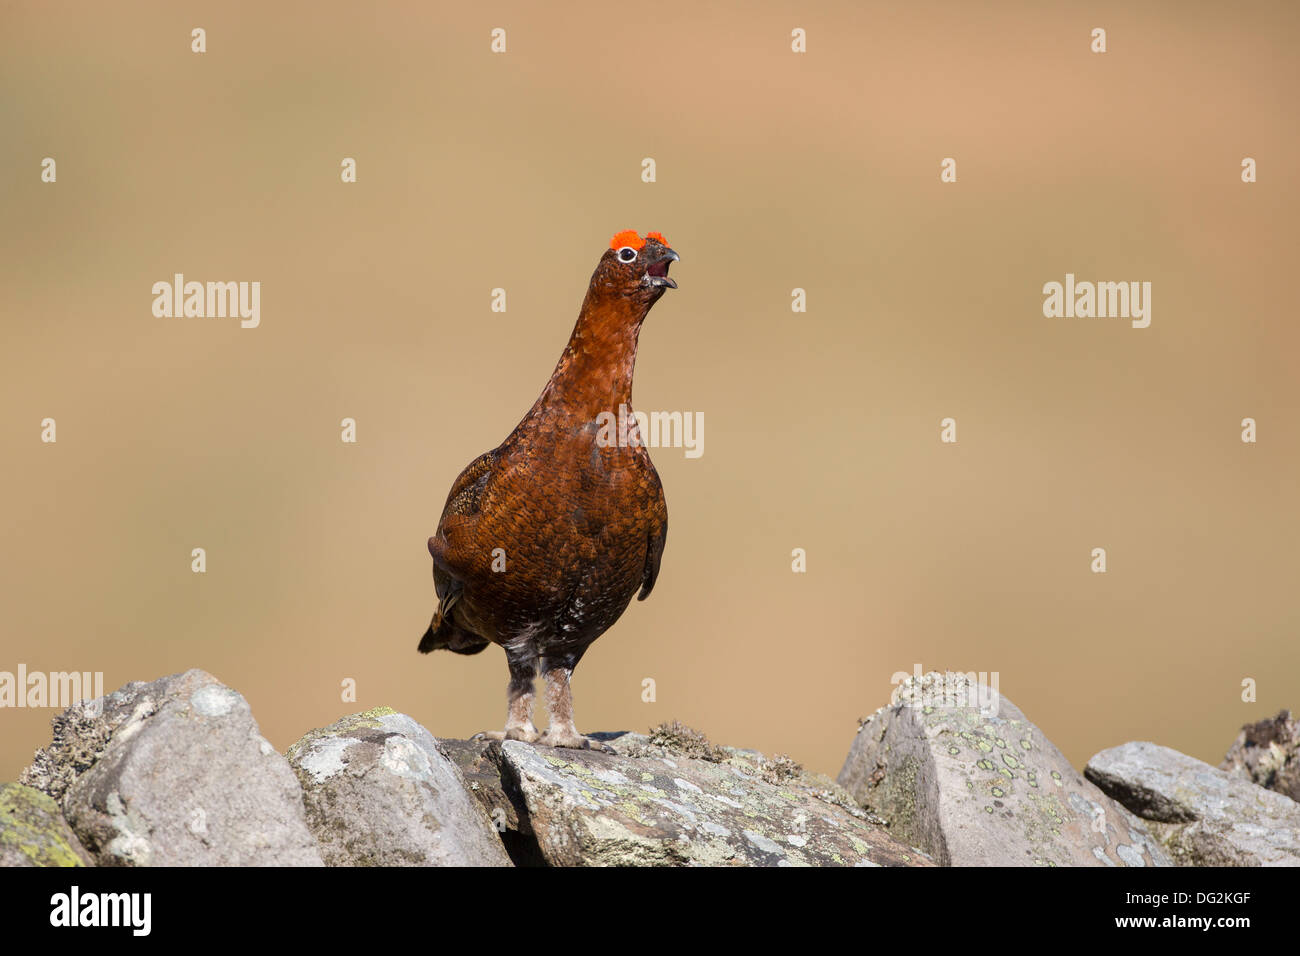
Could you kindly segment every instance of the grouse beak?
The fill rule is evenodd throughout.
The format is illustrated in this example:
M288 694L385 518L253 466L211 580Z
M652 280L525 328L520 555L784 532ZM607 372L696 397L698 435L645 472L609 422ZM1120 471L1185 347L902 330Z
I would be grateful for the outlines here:
M667 248L663 257L651 264L647 269L643 282L654 288L666 288L677 289L677 284L673 279L668 277L668 269L671 262L680 260L679 254Z

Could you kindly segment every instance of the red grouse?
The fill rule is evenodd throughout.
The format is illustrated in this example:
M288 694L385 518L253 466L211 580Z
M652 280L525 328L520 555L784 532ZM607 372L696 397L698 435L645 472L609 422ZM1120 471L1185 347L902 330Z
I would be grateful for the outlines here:
M503 443L472 461L453 483L435 535L428 540L439 607L417 648L424 653L439 649L474 655L493 642L503 647L509 668L508 715L504 732L484 735L573 748L601 747L574 727L570 676L590 644L614 624L637 591L644 600L655 585L666 540L667 512L661 484L631 413L631 394L639 331L650 309L675 281L668 277L669 264L679 258L661 234L652 232L643 238L631 230L615 234L594 272L570 339L540 397ZM550 728L542 735L533 724L534 680L539 669L546 679Z

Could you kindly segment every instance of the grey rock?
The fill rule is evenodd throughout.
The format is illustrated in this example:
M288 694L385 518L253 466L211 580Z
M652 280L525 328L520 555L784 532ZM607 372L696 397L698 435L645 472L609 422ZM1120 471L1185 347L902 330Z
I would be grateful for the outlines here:
M23 781L61 800L66 819L88 852L101 865L323 865L305 820L300 786L287 762L262 735L243 697L200 669L147 683L134 682L94 702L89 711L76 705L55 721L55 739L23 774Z
M1300 721L1295 720L1289 710L1282 710L1277 716L1245 725L1228 751L1219 767L1231 774L1300 801Z
M519 742L443 742L451 757L465 769L478 798L506 819L508 844L530 847L535 859L526 860L516 852L516 861L565 866L640 865L664 866L691 865L879 865L932 866L926 855L893 839L880 822L861 810L829 779L804 772L789 760L770 760L752 751L711 747L708 759L675 748L673 742L634 734L601 735L616 752L556 749Z
M92 865L92 861L64 819L55 800L43 792L18 783L9 783L0 788L0 867L49 866L75 867Z
M308 824L317 839L326 865L429 866L507 866L512 864L486 810L471 794L458 767L441 752L434 737L411 717L383 708L343 718L329 727L312 731L291 747L286 756L302 784Z
M516 866L547 866L547 862L537 845L528 817L523 796L511 776L502 774L502 756L500 744L482 739L460 740L443 738L439 740L439 748L457 767L466 783L467 789L493 821L508 855Z
M1167 866L1171 862L1144 824L1082 777L1047 738L1009 700L961 673L931 673L903 682L893 702L862 723L838 779L851 796L889 821L894 835L927 851L944 865Z
M1132 811L1150 819L1153 832L1180 865L1204 866L1300 866L1300 803L1169 748L1146 742L1134 742L1100 752L1089 761L1085 771L1089 779Z

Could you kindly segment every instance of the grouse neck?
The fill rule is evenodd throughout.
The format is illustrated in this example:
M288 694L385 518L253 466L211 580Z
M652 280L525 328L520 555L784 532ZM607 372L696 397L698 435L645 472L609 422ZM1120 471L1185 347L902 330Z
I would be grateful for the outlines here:
M613 301L587 297L566 347L559 360L543 398L551 405L558 405L589 422L602 412L617 411L621 404L630 408L633 378L640 330L646 310L622 297Z

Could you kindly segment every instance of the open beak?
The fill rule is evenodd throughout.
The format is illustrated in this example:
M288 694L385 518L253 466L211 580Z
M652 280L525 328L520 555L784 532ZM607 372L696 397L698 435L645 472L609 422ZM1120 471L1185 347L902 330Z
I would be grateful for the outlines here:
M670 263L681 259L677 253L670 249L665 252L664 256L648 267L643 281L654 288L666 288L677 289L677 283L667 275Z

